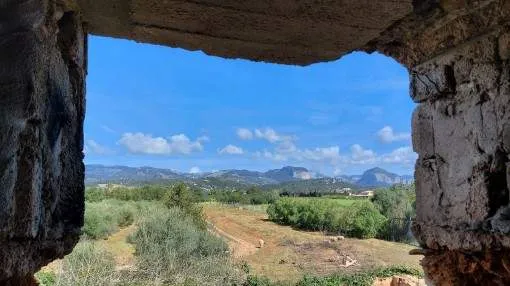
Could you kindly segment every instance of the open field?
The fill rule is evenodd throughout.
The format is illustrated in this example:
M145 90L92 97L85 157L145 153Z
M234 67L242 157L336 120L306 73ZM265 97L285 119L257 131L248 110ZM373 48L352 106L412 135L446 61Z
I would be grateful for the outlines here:
M229 265L230 273L245 273L240 270L249 269L249 274L259 277L265 276L275 282L280 281L285 285L294 285L306 275L322 277L332 274L351 274L360 272L367 273L379 268L397 265L405 265L419 270L419 257L407 255L412 246L373 239L342 239L319 232L304 231L276 224L268 220L266 213L267 205L225 205L218 203L202 203L209 231L225 240L228 244L234 264L230 264L230 260L204 262L204 267L211 270L213 265ZM124 280L146 272L143 265L148 265L149 269L154 269L151 260L140 263L140 251L135 257L135 245L128 242L128 237L142 229L143 222L151 216L151 222L168 222L169 217L175 219L163 228L171 227L167 232L158 236L178 242L175 238L186 232L190 222L179 224L179 220L159 203L153 202L141 204L144 210L137 213L138 219L131 225L119 228L103 239L85 239L76 247L82 251L85 245L92 245L107 252L111 258L111 265L106 272L109 285L150 285L155 278L142 276L142 280L134 281L124 284ZM79 262L85 269L77 268L72 272L64 265L69 265L69 258L52 263L43 269L43 273L53 273L60 277L68 277L64 284L41 284L45 286L64 285L70 281L74 281L74 276L69 278L69 273L81 273L88 277L89 266L94 271L102 270L102 266L94 268L87 262ZM188 243L197 240L187 236L171 249L187 249ZM94 203L100 205L107 203L113 206L127 206L132 202L123 203L112 201ZM83 257L89 262L83 252L78 251L74 258ZM191 277L199 272L192 274L184 271L180 274ZM164 262L165 266L179 266L181 262L174 264ZM165 252L164 243L162 247L157 253ZM160 230L161 225L158 223L153 226ZM221 252L227 256L226 246ZM106 285L102 281L92 285ZM264 241L263 247L259 246L260 239ZM143 238L152 232L144 232ZM260 285L258 284L234 284L238 285ZM324 282L318 285L331 285ZM96 278L103 276L94 274ZM215 282L210 285L220 285ZM150 244L145 247L156 245Z
M214 232L226 238L235 258L240 261L246 261L250 267L253 274L266 276L275 281L284 281L295 282L307 274L320 276L335 273L351 273L391 265L407 265L419 269L419 257L407 255L413 247L405 244L383 241L375 239L360 240L347 238L343 240L331 242L329 237L320 232L307 232L276 224L268 220L263 208L257 209L229 206L212 203L205 203L204 209L208 222L214 225ZM349 259L354 259L359 263L348 267L343 267ZM265 241L264 247L258 248L260 238Z

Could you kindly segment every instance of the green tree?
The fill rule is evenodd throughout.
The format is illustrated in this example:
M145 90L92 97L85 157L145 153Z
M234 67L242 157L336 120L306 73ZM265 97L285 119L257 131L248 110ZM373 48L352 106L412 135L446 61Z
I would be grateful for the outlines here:
M414 186L395 185L387 189L379 189L375 191L372 201L381 213L388 218L409 218L415 216L415 210L414 206L416 198Z
M201 206L196 203L194 194L192 192L184 183L179 183L170 189L165 195L163 201L164 205L168 208L178 207L190 216L198 227L202 229L207 229L207 224L204 217Z

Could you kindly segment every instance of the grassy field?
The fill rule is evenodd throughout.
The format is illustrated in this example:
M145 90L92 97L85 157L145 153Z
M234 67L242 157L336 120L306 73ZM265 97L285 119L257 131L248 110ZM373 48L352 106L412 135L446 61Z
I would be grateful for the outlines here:
M206 203L204 209L207 219L215 228L215 232L227 239L234 257L239 261L245 261L249 266L253 274L265 276L274 281L296 282L306 274L322 276L334 273L354 273L392 265L405 265L420 269L419 258L408 254L413 247L405 244L369 239L364 240L347 238L340 241L331 242L332 237L320 232L307 232L276 224L268 220L266 214L260 209L242 206L235 207L211 203ZM349 258L358 261L355 265L344 267L345 263ZM352 200L344 200L334 199L340 204L348 206ZM258 248L260 239L264 240L264 247ZM308 200L308 198L297 198L301 200Z
M108 235L95 239L85 236L73 253L64 260L57 260L46 267L39 273L38 278L68 277L56 283L42 283L43 286L69 285L71 280L75 285L100 286L114 285L224 285L211 280L211 269L215 269L217 279L227 275L233 279L242 279L243 273L249 269L248 274L268 278L272 281L280 281L285 285L294 285L299 281L303 285L337 285L326 282L318 283L312 282L303 284L302 280L305 275L324 277L332 274L347 275L358 273L370 273L384 267L402 265L419 269L419 257L407 255L412 246L373 239L349 239L337 240L335 236L329 236L322 232L303 231L269 221L266 212L268 205L226 205L218 203L202 203L210 237L220 241L225 247L220 253L225 253L226 259L214 255L205 260L201 253L198 260L190 260L183 264L183 259L179 258L175 262L174 255L183 255L188 258L193 257L186 253L174 253L173 249L196 249L201 252L204 245L208 244L212 251L218 247L217 243L200 234L197 228L188 229L192 222L189 218L184 221L175 215L175 211L166 208L159 202L121 202L114 200L107 200L88 204L88 225L105 231ZM349 207L355 201L346 199L296 198L296 200L329 200L341 207ZM159 278L165 273L147 277L146 273L151 274L154 269L165 269L170 265L168 277L175 279L169 284ZM158 239L144 246L131 244L135 236L145 241L152 237ZM125 213L130 208L134 215L131 224L124 226ZM78 268L69 269L70 258L79 259ZM187 277L195 277L196 282L186 279L180 284L174 282ZM142 274L143 280L133 280ZM160 256L168 250L168 257ZM217 236L228 243L228 247L222 242ZM213 267L213 265L224 265L224 268ZM260 247L260 240L264 240L264 246ZM118 227L104 225L108 222ZM256 284L234 284L236 285L262 285ZM143 252L151 255L144 258ZM196 273L206 273L202 277ZM76 282L79 276L81 282ZM100 233L95 230L92 234Z

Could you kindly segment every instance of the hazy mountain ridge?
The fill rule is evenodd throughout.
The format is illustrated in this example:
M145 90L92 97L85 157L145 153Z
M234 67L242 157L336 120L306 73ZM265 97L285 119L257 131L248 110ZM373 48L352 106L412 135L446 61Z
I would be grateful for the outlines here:
M298 185L306 186L311 189L323 186L328 189L332 188L349 187L382 187L400 183L409 184L414 181L413 176L402 176L392 173L380 168L375 168L365 171L362 175L340 176L333 178L325 176L312 172L305 168L288 166L278 169L269 170L265 172L232 169L200 174L181 173L173 170L149 167L106 166L102 165L86 165L86 184L115 183L128 184L171 181L174 180L179 180L191 183L198 186L202 186L207 189L222 186L240 187L253 185L264 186L271 186L276 187L280 184L286 188L293 185L297 188L302 188Z
M385 170L381 168L376 167L368 170L364 172L361 176L352 176L344 178L349 182L358 185L362 187L383 187L390 186L396 184L410 184L414 182L414 177L409 175L399 175Z

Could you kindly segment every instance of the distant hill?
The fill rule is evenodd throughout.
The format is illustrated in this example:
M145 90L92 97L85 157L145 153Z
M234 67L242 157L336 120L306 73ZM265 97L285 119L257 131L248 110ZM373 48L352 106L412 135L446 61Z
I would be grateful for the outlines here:
M302 167L293 167L289 166L264 172L244 170L226 170L210 173L196 174L180 173L172 170L147 167L106 166L100 165L86 165L86 184L110 183L121 183L125 184L147 182L155 182L169 180L176 180L205 182L209 181L220 182L232 182L236 184L247 185L262 185L275 184L292 181L304 180L313 178L313 173Z
M409 184L413 182L413 176L402 176L392 173L380 168L375 168L365 171L362 175L346 176L341 176L334 178L326 177L312 172L305 168L288 166L279 169L275 169L264 172L244 170L226 170L209 173L194 174L182 173L173 170L147 167L106 166L99 165L86 165L85 182L88 185L107 183L134 184L155 183L162 183L170 181L183 181L204 189L222 188L233 189L243 188L251 186L266 186L277 188L304 190L320 189L325 190L332 190L345 187L354 189L372 187L384 187L399 183Z
M270 178L279 183L284 182L294 181L301 180L308 180L313 178L315 175L305 168L301 167L294 167L288 166L278 169L270 170L264 173L266 177Z
M359 179L357 179L354 183L360 186L365 187L385 187L390 186L396 184L410 184L414 181L414 177L409 175L401 176L394 173L389 172L381 168L373 168L364 172Z
M310 179L314 177L314 174L305 168L299 167L286 166L280 169L276 169L263 172L244 170L227 170L211 173L204 176L206 177L234 181L240 183L258 185L276 184L286 182L304 180Z
M112 182L126 184L137 182L146 182L162 180L173 180L183 178L182 175L172 170L147 167L138 167L114 166L92 165L85 165L85 184L92 184L105 183Z

